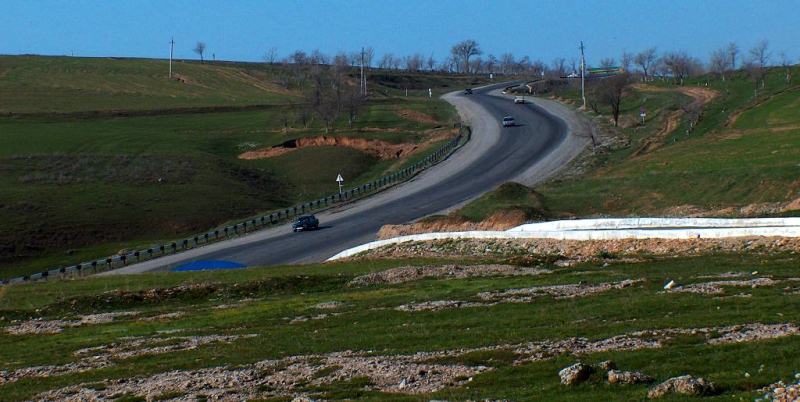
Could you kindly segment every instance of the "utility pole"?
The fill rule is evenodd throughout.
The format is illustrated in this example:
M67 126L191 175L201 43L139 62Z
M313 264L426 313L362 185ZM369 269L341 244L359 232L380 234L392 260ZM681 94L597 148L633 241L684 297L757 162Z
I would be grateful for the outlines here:
M171 80L172 76L172 64L174 45L174 37L172 37L170 43L170 50L169 69L169 77Z
M586 108L585 85L585 70L586 70L585 66L584 45L582 41L580 43L581 58L581 62L580 66L581 70L581 93L583 105L582 107L584 111Z

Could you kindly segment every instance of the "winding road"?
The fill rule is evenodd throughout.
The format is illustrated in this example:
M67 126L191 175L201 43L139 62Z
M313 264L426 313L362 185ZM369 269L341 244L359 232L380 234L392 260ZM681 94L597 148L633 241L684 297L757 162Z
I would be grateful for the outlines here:
M444 161L407 182L363 200L316 214L323 226L320 230L293 234L290 225L286 224L217 243L110 271L103 274L126 274L169 269L178 265L197 260L225 260L238 262L250 266L262 266L318 262L323 261L341 251L376 239L376 234L382 225L404 223L453 208L475 198L507 181L523 179L528 182L545 179L583 149L589 139L571 141L569 119L558 118L535 103L514 104L510 98L499 92L507 83L475 89L473 95L464 95L456 92L445 95L444 99L456 106L463 120L468 121L473 130L473 137L464 147ZM515 117L518 126L506 128L500 126L501 117L511 114ZM543 165L540 176L535 175L539 164Z

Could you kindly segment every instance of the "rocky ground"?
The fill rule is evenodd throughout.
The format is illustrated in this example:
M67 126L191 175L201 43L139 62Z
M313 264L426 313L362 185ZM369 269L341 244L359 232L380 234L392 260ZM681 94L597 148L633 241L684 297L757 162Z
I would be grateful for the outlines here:
M396 284L424 279L439 278L461 278L495 276L512 276L527 275L531 276L549 273L548 269L520 267L509 265L454 265L426 266L410 266L390 269L357 277L348 283L348 286L364 286L384 284Z
M362 253L357 257L376 258L400 258L423 257L456 258L514 256L549 256L563 260L572 260L577 262L628 257L652 256L656 257L689 256L713 253L762 253L785 252L796 253L800 252L800 238L768 237L741 237L721 239L687 239L683 240L665 239L584 240L520 239L456 239L410 242L395 244Z
M75 401L108 399L122 395L137 395L151 400L168 393L178 393L181 399L194 400L203 397L213 400L237 400L275 396L294 397L310 396L307 388L360 377L370 378L370 389L414 394L433 392L448 386L458 386L470 381L472 376L492 369L484 366L471 366L455 363L440 363L441 359L461 356L479 351L506 350L515 353L514 365L549 359L562 354L582 355L599 352L660 348L673 336L686 333L703 334L708 344L720 344L757 341L800 334L800 328L792 324L754 324L705 328L640 331L598 340L579 338L538 341L512 345L502 345L401 355L382 356L369 353L348 351L319 355L294 356L276 360L267 360L241 367L218 367L188 371L172 371L148 377L108 381L101 386L77 385L39 394L34 400L56 400ZM674 386L663 386L670 389Z

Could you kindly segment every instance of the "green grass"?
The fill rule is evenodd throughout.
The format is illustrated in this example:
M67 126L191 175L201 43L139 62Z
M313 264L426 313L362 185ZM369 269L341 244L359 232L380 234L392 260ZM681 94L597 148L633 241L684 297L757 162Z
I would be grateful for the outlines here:
M541 200L541 195L519 183L510 182L502 185L465 206L457 211L458 215L472 221L482 221L498 211L504 211L519 210L523 211L528 219L541 219L549 215L545 209Z
M601 339L633 331L660 328L689 328L751 323L799 322L800 313L792 306L798 296L784 290L785 284L761 288L728 288L725 294L752 293L750 298L715 299L709 295L661 293L661 286L668 277L680 283L702 282L696 276L733 271L754 271L780 279L796 276L796 258L788 255L730 254L624 263L607 260L611 265L604 267L601 261L567 269L548 266L556 272L536 277L495 277L443 280L429 279L403 284L350 288L343 285L357 275L407 264L432 264L435 260L380 260L220 272L170 273L83 279L5 287L0 295L0 324L32 317L69 318L81 313L136 310L146 315L183 310L187 315L171 321L140 321L127 316L109 324L71 328L58 335L32 336L0 335L0 366L11 369L43 364L63 364L77 359L70 354L77 349L110 343L124 336L155 336L159 330L184 329L184 334L236 334L255 333L259 336L230 344L210 344L193 350L118 360L114 366L84 373L20 381L0 386L0 395L7 399L28 398L44 390L79 383L101 383L106 379L144 376L177 369L246 364L269 358L350 350L370 350L389 355L561 339L577 336ZM494 398L527 399L616 400L643 399L647 385L612 387L597 379L568 391L558 383L557 370L576 361L597 362L611 358L624 370L640 370L661 380L686 373L705 377L722 386L721 399L755 397L757 388L794 375L800 352L800 342L796 336L762 342L720 346L705 345L699 337L681 337L669 342L662 349L597 353L581 357L563 355L551 360L512 366L514 356L502 350L450 358L446 362L493 366L494 370L477 376L465 387L449 388L435 394L403 397L412 400L446 399L453 400ZM390 309L401 304L429 300L476 300L477 292L553 284L605 282L644 277L643 285L584 298L561 300L544 297L531 302L408 314ZM131 291L196 283L216 284L214 290L185 292L153 301L110 296L109 290ZM382 399L384 394L363 391L364 383L357 379L353 382L331 384L316 392L336 394L338 398ZM284 318L314 314L317 302L342 301L341 316L292 324ZM244 297L257 300L224 309L213 309L216 305L236 302Z
M800 198L800 163L800 121L796 109L800 101L800 92L795 85L783 82L783 71L773 70L767 77L765 88L754 98L753 81L741 72L724 81L710 77L699 77L687 82L686 86L708 87L718 92L719 96L705 107L696 126L691 131L685 115L674 131L660 141L661 147L643 155L635 155L642 143L660 130L667 115L688 103L688 97L672 92L676 87L666 82L648 84L661 91L632 89L623 104L621 121L635 121L640 106L644 105L649 113L644 128L637 125L616 129L617 135L629 138L629 145L598 152L592 165L580 176L547 183L534 188L541 196L527 206L549 210L551 217L659 215L694 208L710 211L719 216L738 215L735 209L753 204L785 202ZM609 131L608 110L600 109L604 117L594 119ZM513 200L500 194L490 195L498 206ZM560 96L574 101L576 91L563 91ZM729 124L734 114L738 115L733 125ZM467 205L466 211L479 206Z
M301 137L325 135L357 137L399 143L422 143L432 131L448 129L458 118L448 103L416 93L400 97L376 77L372 84L375 91L386 89L367 104L351 128L343 116L329 134L316 116L303 123L297 88L282 88L282 80L289 72L285 67L251 63L216 63L176 62L173 69L188 81L167 80L165 60L15 56L0 56L0 92L10 95L0 97L0 241L0 278L30 273L115 253L119 250L199 232L223 223L320 197L336 192L335 178L340 172L352 186L378 178L390 170L422 157L431 147L402 160L382 160L363 152L347 148L323 147L297 150L268 160L240 160L237 156L246 151L274 146ZM410 74L403 80L433 85L439 92L462 81L458 78ZM136 111L127 115L112 115L109 110ZM400 116L409 109L419 116Z

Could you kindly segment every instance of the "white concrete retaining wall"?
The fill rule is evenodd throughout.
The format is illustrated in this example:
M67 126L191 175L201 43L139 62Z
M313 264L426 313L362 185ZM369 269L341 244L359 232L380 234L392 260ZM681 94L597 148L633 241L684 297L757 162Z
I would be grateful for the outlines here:
M328 261L349 257L367 251L394 244L413 241L423 241L449 239L536 239L581 240L653 239L666 239L757 237L800 237L800 218L729 219L681 218L637 218L635 219L594 219L546 222L519 226L506 231L477 231L430 233L402 236L390 239L375 241L343 251L332 257Z

